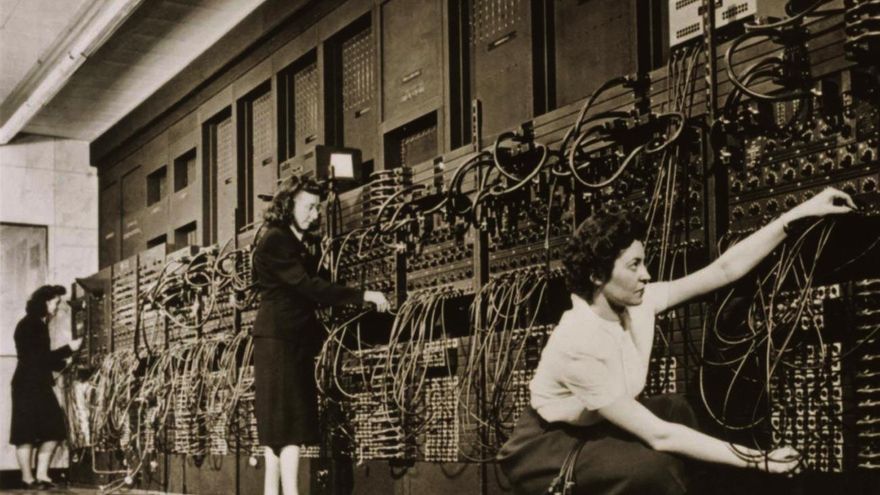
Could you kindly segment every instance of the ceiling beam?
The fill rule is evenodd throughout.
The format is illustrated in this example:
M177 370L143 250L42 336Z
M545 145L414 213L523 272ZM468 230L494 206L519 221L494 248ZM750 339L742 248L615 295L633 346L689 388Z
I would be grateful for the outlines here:
M95 52L144 0L97 0L91 2L84 10L81 17L69 31L57 39L47 53L27 74L0 107L0 119L5 119L0 130L0 145L5 145L15 137L21 130L63 87L85 60Z

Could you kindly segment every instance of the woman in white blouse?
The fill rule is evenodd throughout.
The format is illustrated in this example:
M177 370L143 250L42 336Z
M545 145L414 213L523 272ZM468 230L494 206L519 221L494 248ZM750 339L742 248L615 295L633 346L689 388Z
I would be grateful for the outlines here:
M653 339L655 314L726 285L748 273L785 238L787 224L797 219L850 212L855 206L850 196L831 187L789 211L735 245L708 266L685 277L668 282L653 283L645 265L644 225L624 214L595 216L582 223L570 241L563 261L568 272L567 282L572 295L572 308L565 312L549 338L530 386L532 404L523 412L510 439L499 452L498 461L519 494L546 493L550 484L559 481L563 464L576 485L571 493L598 494L679 494L687 492L687 479L683 457L741 467L750 467L777 473L795 469L799 454L787 446L767 453L723 441L695 430L695 415L685 400L674 395L637 400L645 384Z

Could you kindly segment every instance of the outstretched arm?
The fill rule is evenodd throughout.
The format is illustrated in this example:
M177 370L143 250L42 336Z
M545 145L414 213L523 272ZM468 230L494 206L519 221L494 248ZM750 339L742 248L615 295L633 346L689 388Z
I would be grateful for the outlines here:
M849 212L856 207L850 196L843 192L832 188L828 188L785 213L727 250L717 259L709 265L698 271L669 283L669 297L667 307L672 307L693 298L720 288L737 280L750 271L777 246L783 241L786 235L785 226L791 222L806 217L818 217ZM667 308L657 308L658 313Z
M751 467L775 473L787 472L797 467L799 456L796 450L786 447L780 448L767 453L739 445L731 444L697 431L684 425L665 421L656 416L642 404L629 397L622 397L597 411L608 421L631 433L655 450L682 455L702 461L724 464L739 467Z

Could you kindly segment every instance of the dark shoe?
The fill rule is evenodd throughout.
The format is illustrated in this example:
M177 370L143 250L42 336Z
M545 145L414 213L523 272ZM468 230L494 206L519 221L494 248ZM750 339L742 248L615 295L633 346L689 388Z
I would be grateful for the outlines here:
M34 484L36 485L35 488L41 490L53 490L59 487L58 485L52 481L46 480L38 480Z
M23 481L21 483L21 488L25 490L39 490L40 488L37 481L30 482L30 483Z

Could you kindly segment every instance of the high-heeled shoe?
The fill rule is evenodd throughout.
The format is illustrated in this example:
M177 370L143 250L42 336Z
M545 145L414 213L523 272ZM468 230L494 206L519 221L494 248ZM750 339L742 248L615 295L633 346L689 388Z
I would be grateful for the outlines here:
M52 490L57 488L58 486L54 481L48 480L37 479L34 484L35 484L37 489L44 490Z
M36 480L29 482L22 480L21 483L21 488L25 490L36 490L40 489L40 488L37 481Z

